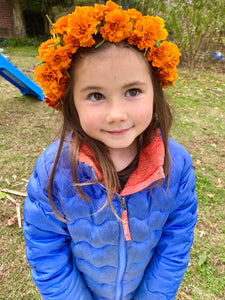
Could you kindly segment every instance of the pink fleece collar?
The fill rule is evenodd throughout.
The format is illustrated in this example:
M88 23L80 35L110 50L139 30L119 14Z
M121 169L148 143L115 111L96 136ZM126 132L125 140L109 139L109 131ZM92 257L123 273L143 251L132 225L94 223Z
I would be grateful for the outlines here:
M164 158L164 147L163 142L161 137L158 133L151 143L144 148L140 154L139 162L137 168L130 177L121 193L120 192L121 196L128 195L139 191L147 187L152 183L156 181L165 177L163 168Z
M142 190L147 187L152 183L165 177L163 168L164 158L164 147L162 139L159 133L154 137L152 142L144 148L140 154L139 162L137 168L130 177L127 182L124 188L120 194L122 196L128 195ZM80 151L79 156L79 160L85 163L93 168L97 177L101 181L102 179L102 175L100 171L99 166L92 152L86 145L82 145Z

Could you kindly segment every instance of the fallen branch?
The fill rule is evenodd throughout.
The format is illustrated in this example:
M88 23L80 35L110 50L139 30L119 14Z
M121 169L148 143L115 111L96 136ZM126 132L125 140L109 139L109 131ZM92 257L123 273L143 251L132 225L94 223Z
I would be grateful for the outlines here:
M5 189L1 189L1 191L7 193L16 195L26 197L27 195L27 193L18 191L16 190Z
M20 206L17 202L16 207L16 211L17 213L18 225L20 229L22 226L21 219L20 210Z
M22 177L22 181L27 182L28 184L28 180L23 178Z
M220 89L207 88L205 89L210 90L216 92L225 94L225 91L224 91Z
M10 196L8 195L6 195L6 198L12 202L12 203L17 204L16 200Z

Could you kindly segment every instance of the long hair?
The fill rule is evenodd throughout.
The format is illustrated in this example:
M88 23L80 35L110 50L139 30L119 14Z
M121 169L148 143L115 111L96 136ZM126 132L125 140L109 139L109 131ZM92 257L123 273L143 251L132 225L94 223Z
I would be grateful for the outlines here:
M58 151L54 163L49 180L48 189L48 194L50 203L54 212L61 220L65 221L65 219L57 210L52 198L52 185L55 173L62 149L66 136L71 133L69 157L71 172L74 183L79 194L84 200L90 201L90 200L82 188L84 184L80 184L78 178L78 173L77 169L78 165L78 155L82 144L87 145L92 152L98 164L99 169L102 175L103 180L107 193L107 198L104 207L109 203L115 215L119 218L114 209L112 202L116 191L119 191L120 187L118 176L108 151L104 144L88 136L82 129L77 111L74 103L73 86L76 73L76 65L87 57L98 52L99 54L113 45L108 42L104 42L97 50L94 46L91 48L79 48L73 58L71 66L69 70L70 77L66 92L63 99L63 106L62 110L63 116L63 123ZM124 40L121 43L112 44L117 47L124 47L130 49L143 57L148 65L153 87L154 94L153 105L153 116L150 124L146 130L138 137L138 153L140 153L142 149L152 141L157 131L160 130L163 140L165 153L163 169L165 174L168 178L168 183L169 185L170 159L168 145L168 137L172 122L172 116L170 106L167 98L164 94L159 82L156 77L157 70L153 68L149 62L145 58L143 52L134 47ZM163 182L162 180L151 185L150 189ZM99 37L96 35L96 44L98 44ZM94 182L86 182L87 185Z

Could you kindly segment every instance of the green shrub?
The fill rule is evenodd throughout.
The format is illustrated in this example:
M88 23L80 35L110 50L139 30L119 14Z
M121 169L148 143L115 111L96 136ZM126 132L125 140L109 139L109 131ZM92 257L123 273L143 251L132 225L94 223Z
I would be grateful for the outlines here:
M224 0L213 0L215 1L207 0L172 0L174 1L153 0L149 1L145 0L136 0L136 7L141 10L144 14L157 15L163 18L167 29L169 33L169 39L177 43L182 53L181 60L187 61L188 69L192 72L196 63L202 56L203 51L206 57L211 58L213 52L218 50L214 48L220 44L220 41L225 34L225 26L224 19L225 11Z
M29 38L31 37L23 38L11 38L5 39L0 43L1 47L18 47L29 46L33 46L38 47L41 43L47 39L48 39L48 36L44 35L46 36L40 36L36 38Z

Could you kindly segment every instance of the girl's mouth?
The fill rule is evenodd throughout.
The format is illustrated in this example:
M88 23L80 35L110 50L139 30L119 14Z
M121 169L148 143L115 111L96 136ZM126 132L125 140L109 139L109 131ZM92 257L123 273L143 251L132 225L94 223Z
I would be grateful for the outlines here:
M120 129L120 130L106 131L108 133L112 135L122 135L128 132L130 130L128 129Z

